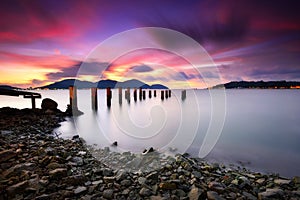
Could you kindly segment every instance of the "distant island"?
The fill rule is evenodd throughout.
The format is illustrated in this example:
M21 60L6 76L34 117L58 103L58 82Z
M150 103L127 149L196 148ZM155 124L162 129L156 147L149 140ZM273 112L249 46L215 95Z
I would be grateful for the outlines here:
M120 82L113 80L101 80L97 82L83 81L75 79L66 79L61 81L57 82L44 86L35 88L36 89L67 89L72 85L76 86L78 89L82 89L96 87L100 89L104 89L109 87L112 88L134 88L153 89L167 89L169 88L165 86L160 84L149 85L139 80L133 79L122 82Z
M292 81L249 81L233 81L228 83L217 85L211 88L212 89L224 88L227 89L300 89L300 82Z

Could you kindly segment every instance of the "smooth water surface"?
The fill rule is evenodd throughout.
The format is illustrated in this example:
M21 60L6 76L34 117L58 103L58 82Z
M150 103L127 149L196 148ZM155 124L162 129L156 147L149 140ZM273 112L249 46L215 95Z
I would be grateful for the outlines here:
M125 99L124 92L120 104L117 90L113 91L112 105L109 110L106 105L105 90L98 90L98 111L92 111L91 106L90 90L78 90L78 107L85 115L68 119L61 127L55 130L66 138L70 138L74 135L78 134L90 144L95 144L99 147L109 146L113 141L118 141L117 151L127 151L140 152L151 146L163 152L168 152L170 147L176 148L178 152L186 151L196 157L214 115L218 114L211 104L211 97L208 90L188 90L186 100L182 101L180 95L181 91L177 90L172 91L172 97L161 101L159 90L157 98L148 98L148 90L146 100L134 102L132 96L130 103ZM291 176L300 175L300 107L298 103L300 99L300 90L226 90L226 114L224 126L219 139L214 148L206 158L212 161L237 164L243 163L246 167L264 172L272 172L279 173L284 176ZM60 109L64 111L69 101L68 90L50 90L48 91L39 91L43 98L49 97L57 101ZM30 100L17 97L0 96L0 107L7 106L21 108L32 106ZM37 100L38 108L42 100Z

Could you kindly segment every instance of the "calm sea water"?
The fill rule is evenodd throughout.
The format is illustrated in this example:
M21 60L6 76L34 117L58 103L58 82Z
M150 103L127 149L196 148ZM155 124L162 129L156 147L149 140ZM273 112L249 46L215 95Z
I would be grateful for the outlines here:
M272 172L279 173L284 176L293 176L300 175L300 108L299 104L300 96L300 90L245 90L226 90L226 102L222 100L226 108L226 113L221 109L214 107L210 93L206 90L191 90L187 92L187 97L185 101L181 101L179 89L172 91L172 97L161 102L159 91L158 97L149 99L147 94L146 100L134 102L132 97L129 103L125 98L124 92L120 104L117 90L113 90L112 107L107 109L104 90L98 90L98 111L92 111L91 106L90 90L78 90L78 107L85 114L78 117L70 118L54 131L66 138L70 138L74 135L78 134L90 144L94 144L100 147L109 146L113 141L118 141L118 147L112 150L140 152L146 148L153 147L163 152L170 152L170 148L181 153L186 151L192 155L197 156L209 129L211 124L217 123L217 126L222 125L222 115L226 114L219 138L214 138L217 142L212 151L207 155L206 159L227 164L242 164L248 168L264 172ZM43 98L51 98L57 101L60 109L64 111L69 101L68 90L57 90L55 91L39 91ZM0 96L0 107L7 106L21 108L32 106L30 100L17 97ZM37 100L38 108L42 100ZM216 119L221 121L212 123Z

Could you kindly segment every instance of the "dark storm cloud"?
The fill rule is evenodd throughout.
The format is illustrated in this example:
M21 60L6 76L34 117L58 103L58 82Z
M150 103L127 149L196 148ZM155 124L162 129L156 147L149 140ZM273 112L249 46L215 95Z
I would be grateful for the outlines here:
M73 77L75 78L81 75L90 75L97 76L101 77L103 71L104 72L110 64L103 62L76 62L78 63L74 65L69 67L63 68L58 72L48 73L46 76L51 80L57 80L57 79Z

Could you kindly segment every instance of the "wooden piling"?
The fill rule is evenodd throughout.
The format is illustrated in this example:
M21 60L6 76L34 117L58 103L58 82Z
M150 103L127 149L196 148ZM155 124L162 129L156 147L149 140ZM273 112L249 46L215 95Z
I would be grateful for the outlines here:
M156 97L156 90L154 90L154 97Z
M78 109L77 102L77 88L74 86L70 86L69 88L70 104L71 108L74 109Z
M183 90L181 96L182 100L185 100L186 98L186 90Z
M149 90L149 98L152 98L152 92L153 91Z
M142 98L142 88L139 88L139 99L141 102Z
M97 88L91 88L91 93L92 107L93 110L97 110L98 108L97 92Z
M128 86L126 93L126 98L128 103L130 103L130 88Z
M107 99L106 97L107 101L107 107L109 107L110 109L111 106L112 92L109 86L106 90L106 95Z
M168 90L166 90L165 93L165 98L168 99Z
M162 89L161 94L161 100L164 100L164 91Z
M121 106L122 102L122 88L118 88L119 96L119 103ZM126 99L126 94L125 97Z
M171 90L169 90L169 97L171 97Z
M134 95L134 100L136 103L137 99L137 90L138 89L134 88L133 97Z

